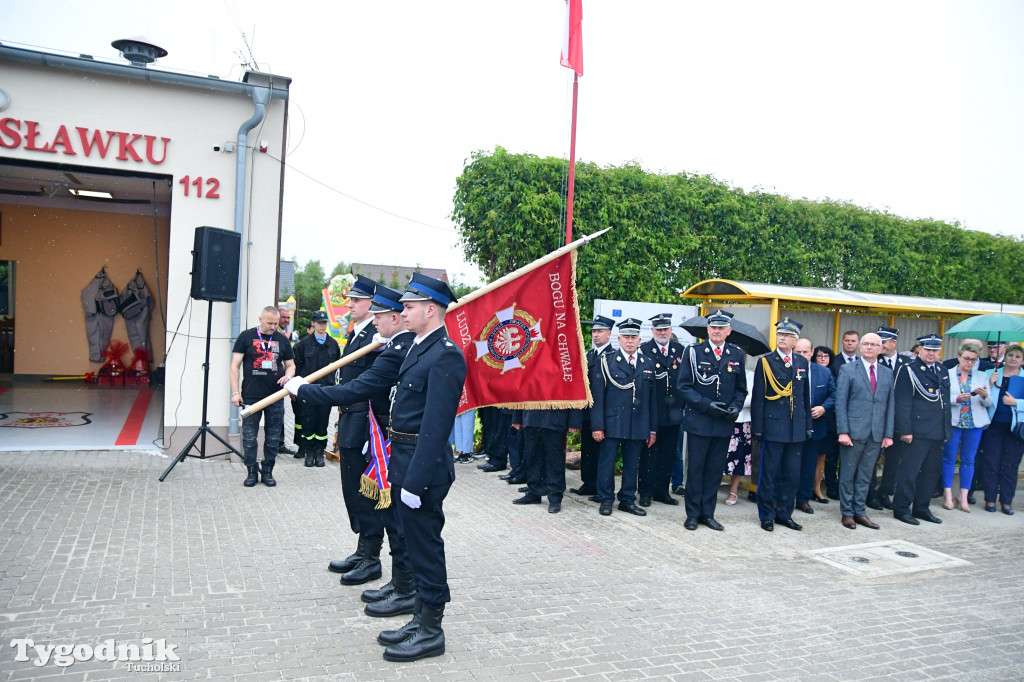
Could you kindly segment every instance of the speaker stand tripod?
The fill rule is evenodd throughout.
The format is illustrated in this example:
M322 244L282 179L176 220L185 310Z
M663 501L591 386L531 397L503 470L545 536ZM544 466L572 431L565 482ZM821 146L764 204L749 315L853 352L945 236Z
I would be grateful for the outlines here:
M202 424L170 465L158 479L162 482L176 465L182 461L188 456L200 459L205 459L228 454L232 452L242 458L242 454L218 434L211 429L207 418L211 336L212 322L212 299L208 303L208 314L206 336L205 361L203 365L204 373L202 414ZM206 453L206 439L207 433L217 440L230 450L224 452L208 455ZM195 446L198 451L198 455L189 453Z

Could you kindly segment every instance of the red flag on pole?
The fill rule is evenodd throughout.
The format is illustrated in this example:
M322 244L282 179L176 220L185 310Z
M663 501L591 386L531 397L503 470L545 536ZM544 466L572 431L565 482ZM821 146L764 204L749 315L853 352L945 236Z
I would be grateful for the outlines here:
M583 75L582 32L582 0L565 0L565 26L562 39L561 57L560 62L562 66L573 69L578 77Z
M449 337L463 350L468 370L458 412L489 405L525 409L584 408L592 403L586 372L586 362L575 283L575 247L595 237L598 233L576 241L500 279L487 287L467 296L447 313L445 322Z

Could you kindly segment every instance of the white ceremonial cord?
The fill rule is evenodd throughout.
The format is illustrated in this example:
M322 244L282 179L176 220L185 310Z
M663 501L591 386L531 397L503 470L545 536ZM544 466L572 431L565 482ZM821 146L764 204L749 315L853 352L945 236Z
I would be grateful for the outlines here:
M608 354L602 354L601 359L602 372L606 380L619 390L632 390L632 399L634 404L636 400L635 393L635 380L627 384L620 384L611 377L607 361Z

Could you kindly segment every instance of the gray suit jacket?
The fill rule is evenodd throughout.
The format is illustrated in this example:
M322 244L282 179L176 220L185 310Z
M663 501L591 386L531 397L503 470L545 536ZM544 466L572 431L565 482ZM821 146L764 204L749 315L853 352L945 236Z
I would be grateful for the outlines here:
M894 422L894 376L892 371L882 363L876 363L876 391L872 393L868 372L863 363L859 361L844 365L839 369L836 403L837 434L848 434L852 440L872 440L877 442L893 436Z

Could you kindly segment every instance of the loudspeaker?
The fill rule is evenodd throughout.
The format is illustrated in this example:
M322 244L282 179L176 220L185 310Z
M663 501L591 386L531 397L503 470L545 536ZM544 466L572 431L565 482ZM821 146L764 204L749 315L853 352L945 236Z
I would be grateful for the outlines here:
M240 249L240 234L233 231L206 226L196 227L193 255L191 293L192 299L214 301L235 302L238 284Z

